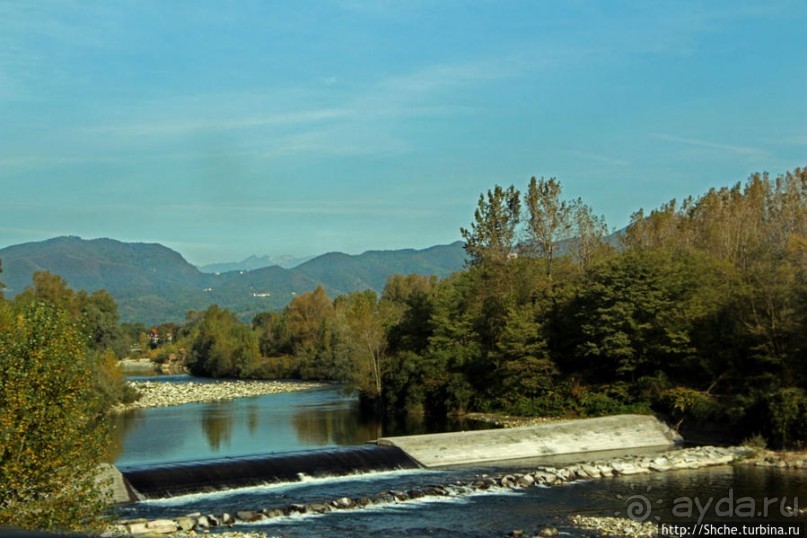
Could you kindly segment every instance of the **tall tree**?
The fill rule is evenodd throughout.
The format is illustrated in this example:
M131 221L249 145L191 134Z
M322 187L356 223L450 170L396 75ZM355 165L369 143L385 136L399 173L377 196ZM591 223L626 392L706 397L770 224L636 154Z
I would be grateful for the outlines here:
M681 214L676 199L664 204L658 209L653 210L647 216L642 208L631 215L631 221L622 240L624 247L632 249L654 249L663 248L670 249L674 248L679 249L684 246L688 246L690 242L688 236L684 231ZM684 207L688 207L691 201L687 200Z
M583 272L587 271L597 257L607 250L605 240L608 230L604 217L595 215L591 208L578 199L572 203L571 217L572 221L572 233L573 237L570 242L570 249L573 259Z
M555 376L560 372L551 358L544 329L537 318L538 310L535 305L529 303L511 308L495 350L491 353L492 361L496 368L495 376L498 401L507 407L509 411L522 414L530 411L527 406L529 401L542 396L552 388Z
M285 313L288 320L288 326L293 336L295 351L299 351L306 348L316 348L318 341L327 320L334 317L333 303L322 286L317 286L316 290L295 297L287 307Z
M93 388L94 364L86 354L84 337L68 313L39 302L12 303L0 302L0 525L53 530L87 530L88 526L97 525L106 506L97 480L98 468L108 443L99 394Z
M677 259L667 253L647 250L627 253L598 268L593 274L579 298L582 308L579 314L581 341L577 351L585 360L585 368L598 374L601 379L628 379L634 382L639 376L652 374L659 368L668 370L684 364L694 353L689 330L694 317L698 288L701 282L693 264L687 259Z
M118 307L113 297L106 290L98 290L93 292L88 296L83 292L79 292L80 300L79 299L82 321L90 338L90 347L94 350L112 349L121 357L127 350L120 345L125 341L119 323Z
M547 277L552 278L552 265L558 243L572 239L572 206L567 202L561 199L561 185L554 177L547 180L532 177L530 181L527 192L524 198L524 204L527 210L526 240L523 247L527 253L545 260Z
M437 286L437 278L411 274L413 275L394 275L389 277L382 295L382 300L391 305L395 317L390 328L388 336L390 348L393 352L407 350L422 354L428 345L428 340L431 335L431 328L430 321L433 308L433 296Z
M465 242L465 249L471 264L500 263L504 262L511 256L516 253L517 233L517 228L520 218L520 193L512 186L506 189L496 184L493 190L487 192L487 196L480 195L472 224L470 230L464 228L460 230Z
M425 407L433 413L464 410L469 408L476 392L473 382L484 386L491 366L486 363L482 337L479 332L481 316L478 293L483 284L474 270L453 275L441 282L436 291L431 321L432 331L422 364L425 389Z
M250 327L240 322L232 312L212 304L204 313L194 331L195 335L192 342L188 366L193 374L215 377L249 377L254 374L256 363L260 356L257 337Z
M64 310L76 318L80 317L81 313L81 306L78 294L73 290L69 288L67 281L60 276L46 271L36 271L32 278L32 285L28 287L14 299L19 302L26 302L41 301L60 309Z
M368 399L376 399L382 392L382 378L388 344L387 330L392 312L392 305L388 302L380 303L372 289L361 292L355 292L339 298L336 302L336 309L344 315L349 331L350 340L353 349L352 358L353 385Z
M288 316L278 312L262 312L254 317L252 324L253 328L258 334L260 349L262 355L268 357L282 355L289 355L293 353L292 340L292 333L289 327L288 320Z

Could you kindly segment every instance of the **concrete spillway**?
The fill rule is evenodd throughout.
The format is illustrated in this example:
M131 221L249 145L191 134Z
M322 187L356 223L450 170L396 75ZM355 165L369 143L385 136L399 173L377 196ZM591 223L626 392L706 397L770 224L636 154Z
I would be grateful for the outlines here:
M637 415L620 415L568 421L529 427L381 438L377 441L380 446L392 446L400 448L421 465L428 468L481 464L577 453L633 449L669 448L683 441L678 434L653 416Z
M124 470L123 475L133 492L140 498L161 498L184 494L236 488L271 483L300 481L303 477L343 476L358 473L417 468L417 464L402 451L394 447L365 446L253 456L168 464L137 469Z
M610 451L665 449L681 443L681 436L654 417L641 415L621 415L615 416L567 421L531 427L380 438L375 446L347 447L317 451L170 464L140 469L125 470L122 476L113 468L118 485L112 492L115 502L124 502L144 497L157 498L187 493L283 481L299 480L301 473L310 476L328 476L385 470L424 467L429 468L468 465L488 465L555 456L592 454Z

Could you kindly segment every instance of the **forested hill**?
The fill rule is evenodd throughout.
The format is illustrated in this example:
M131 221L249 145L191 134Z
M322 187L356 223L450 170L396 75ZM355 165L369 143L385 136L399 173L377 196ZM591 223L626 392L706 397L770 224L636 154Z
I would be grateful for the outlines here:
M461 242L418 250L371 251L358 255L330 253L317 257L293 269L284 269L278 266L267 267L251 271L236 271L217 274L204 273L188 262L178 253L160 244L126 243L110 239L85 240L77 237L59 237L44 241L20 244L0 249L6 297L12 297L30 285L33 272L45 270L63 277L72 288L90 291L105 289L118 301L122 320L155 323L183 319L188 310L204 309L214 303L234 311L243 319L248 319L258 312L281 309L296 295L313 290L320 283L333 295L366 289L381 291L388 276L397 273L416 273L444 277L462 268L465 260Z

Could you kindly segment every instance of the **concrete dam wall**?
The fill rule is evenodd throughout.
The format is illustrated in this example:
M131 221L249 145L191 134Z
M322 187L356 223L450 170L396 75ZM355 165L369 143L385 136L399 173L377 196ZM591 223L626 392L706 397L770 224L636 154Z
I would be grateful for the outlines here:
M418 468L418 464L397 447L366 445L329 449L218 459L167 464L123 471L123 476L135 498L164 498L184 494L236 488L275 483L300 481L305 477L345 476L352 474Z
M392 446L400 448L421 465L427 468L482 464L569 454L634 449L658 449L669 448L682 442L680 435L653 416L641 415L618 415L614 416L575 420L528 427L381 438L377 441L380 446Z
M467 465L521 464L516 460L531 460L576 454L581 461L598 453L620 450L668 449L681 442L681 436L654 417L642 415L621 415L606 417L574 420L530 427L379 438L375 446L369 445L303 452L169 464L145 468L124 470L122 476L115 468L114 502L125 502L143 498L159 498L194 492L201 492L268 483L300 480L302 476L329 476L419 467L434 468Z

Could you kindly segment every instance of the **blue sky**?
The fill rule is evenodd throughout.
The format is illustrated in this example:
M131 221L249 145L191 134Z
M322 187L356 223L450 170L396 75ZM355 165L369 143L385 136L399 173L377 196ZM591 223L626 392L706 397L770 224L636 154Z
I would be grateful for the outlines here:
M337 250L355 254L369 249L422 248L459 239L459 226L469 226L478 195L497 184L525 187L530 176L558 177L569 197L581 197L615 229L626 225L633 211L743 180L753 171L779 173L807 164L807 7L806 1L650 1L435 0L207 1L134 0L96 1L0 0L0 247L62 235L162 243L181 252L191 263L237 260L252 254L307 255Z

